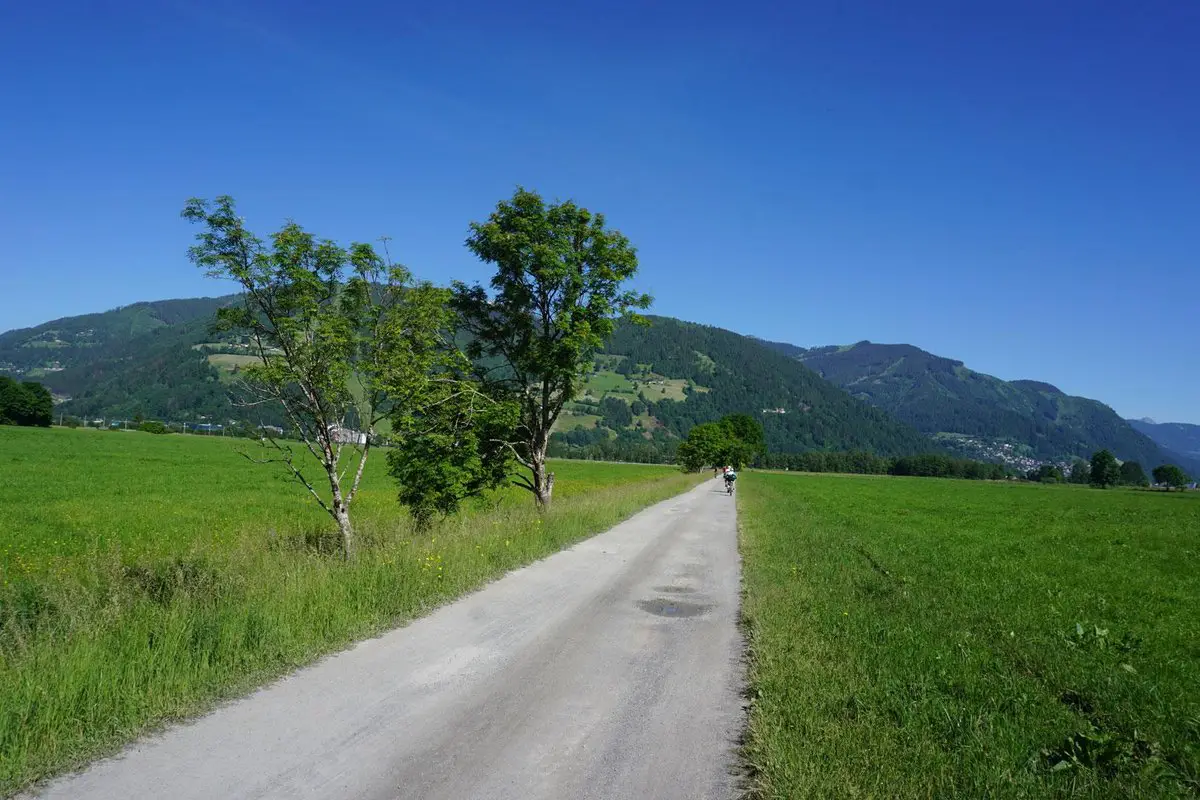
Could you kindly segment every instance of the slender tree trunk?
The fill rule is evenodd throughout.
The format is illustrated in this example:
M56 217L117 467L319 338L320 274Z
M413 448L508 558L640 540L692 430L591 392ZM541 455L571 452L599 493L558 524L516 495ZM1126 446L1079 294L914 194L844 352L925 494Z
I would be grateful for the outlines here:
M540 447L535 447L531 461L535 500L538 508L543 511L549 508L551 501L554 482L554 473L546 471L545 457L546 447L543 442Z
M348 508L341 501L334 504L334 514L338 525L341 538L342 554L344 559L351 560L354 556L355 541Z
M331 488L332 498L330 509L339 529L343 559L352 560L355 553L355 540L348 505L343 495L335 466L326 466Z

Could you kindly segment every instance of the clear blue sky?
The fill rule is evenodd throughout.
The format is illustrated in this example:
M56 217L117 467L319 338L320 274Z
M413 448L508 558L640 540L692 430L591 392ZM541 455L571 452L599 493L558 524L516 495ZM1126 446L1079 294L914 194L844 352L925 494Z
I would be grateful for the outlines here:
M911 343L1004 378L1035 378L1103 400L1127 416L1200 422L1200 2L974 2L682 3L304 3L188 0L137 3L4 3L0 16L0 331L140 300L224 293L183 258L193 232L177 215L186 197L233 194L253 227L267 233L288 217L340 242L392 236L392 252L421 276L437 281L487 275L462 246L467 227L520 184L600 210L640 248L642 286L656 295L655 311L801 345L870 341Z

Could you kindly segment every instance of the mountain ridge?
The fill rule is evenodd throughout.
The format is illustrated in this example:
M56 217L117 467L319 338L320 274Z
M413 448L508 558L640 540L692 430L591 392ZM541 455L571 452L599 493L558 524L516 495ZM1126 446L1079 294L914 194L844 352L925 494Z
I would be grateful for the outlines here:
M599 359L585 393L573 403L556 434L558 446L584 453L636 454L640 458L664 458L695 423L711 421L733 411L749 411L767 420L768 441L778 452L859 449L890 457L942 450L919 432L825 381L802 364L735 332L652 316L648 327L622 322ZM235 371L251 357L232 340L219 340L211 331L211 315L234 296L144 302L90 315L64 317L36 326L0 334L0 372L41 381L57 395L60 412L88 418L130 418L138 415L172 421L242 419L229 397ZM259 408L252 423L279 425L279 416ZM785 408L791 415L771 416L775 408Z
M1200 425L1185 423L1160 423L1144 418L1128 421L1132 427L1146 435L1157 443L1167 452L1177 453L1194 462L1200 462ZM1193 477L1200 477L1200 469L1193 473Z
M891 456L942 448L961 455L1005 460L1014 452L1029 460L1069 460L1106 446L1124 460L1140 460L1147 468L1167 459L1200 473L1200 449L1170 447L1127 420L1099 401L1067 395L1051 383L1025 379L1008 382L970 369L960 360L939 356L912 345L869 342L809 348L744 335L713 326L652 315L650 329L620 324L602 356L611 360L597 366L610 388L597 379L589 396L581 397L555 434L562 447L600 447L603 438L668 451L692 425L741 410L757 414L786 450L864 449ZM235 295L140 302L0 333L0 374L43 382L55 395L63 412L89 417L149 416L220 419L232 416L228 386L242 359L233 342L214 341L210 323L216 309L236 299ZM628 416L609 401L607 419L600 407L608 394L640 412ZM1164 437L1175 430L1167 423L1156 428ZM258 421L279 424L272 413ZM625 391L611 388L624 381Z
M1098 400L1068 395L1049 382L1027 379L1007 381L968 368L962 361L939 356L909 344L878 344L863 340L852 345L798 348L795 357L835 384L927 434L968 448L964 454L977 456L990 450L994 453L1000 442L1023 444L1032 459L1068 462L1074 458L1086 458L1097 449L1111 449L1121 460L1135 460L1151 467L1168 461L1192 461L1164 448ZM775 345L782 353L788 348Z

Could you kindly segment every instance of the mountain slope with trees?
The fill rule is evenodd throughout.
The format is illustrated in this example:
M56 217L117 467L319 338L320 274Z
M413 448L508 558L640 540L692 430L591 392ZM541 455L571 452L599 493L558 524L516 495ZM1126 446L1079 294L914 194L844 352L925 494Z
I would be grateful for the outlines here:
M693 426L718 420L730 414L749 413L762 422L770 452L797 453L819 450L860 450L882 455L906 455L938 449L927 437L830 384L799 362L751 338L722 329L661 317L648 317L648 326L625 321L617 327L605 348L606 357L616 360L615 373L643 377L636 397L625 395L636 414L646 420L641 433L621 432L629 441L674 442L684 437ZM623 419L614 418L610 426L603 406L596 409L600 418L594 430L616 427ZM603 433L559 437L579 446L601 437Z
M1200 425L1181 423L1156 423L1150 420L1142 419L1140 420L1128 420L1129 424L1136 430L1149 437L1165 450L1179 455L1194 462L1200 461Z
M677 444L693 425L717 420L728 414L748 412L763 420L769 446L774 452L797 453L818 450L861 450L892 457L937 449L925 436L828 383L802 364L762 342L733 332L654 316L648 326L620 323L604 348L585 395L571 405L572 415L557 426L552 451L556 455L580 454L648 461L670 459ZM141 303L102 313L64 319L0 335L0 372L18 379L31 373L60 397L69 396L55 411L84 417L125 418L142 417L172 421L242 419L248 412L230 403L229 382L238 357L213 355L238 349L235 342L222 342L211 325L217 309L231 304L235 297L221 297ZM282 424L276 412L256 407L249 423ZM606 378L640 387L625 393L607 391ZM53 342L54 356L47 356L39 342Z
M57 319L35 327L11 330L0 334L0 372L37 378L52 376L59 371L94 362L125 350L129 342L151 334L172 330L178 332L178 327L199 321L206 323L212 320L218 308L229 305L235 296L224 296L140 302L107 311ZM197 329L203 333L203 324Z
M928 434L950 433L1019 443L1028 447L1035 459L1069 460L1073 457L1089 458L1097 450L1108 449L1122 460L1133 460L1150 466L1173 460L1173 456L1098 400L1067 395L1048 383L1024 380L1006 381L967 368L961 361L941 357L907 344L877 344L864 341L853 345L815 348L794 355L797 359L846 391Z
M748 411L763 422L772 453L863 450L883 456L908 455L938 449L926 435L950 432L982 440L1015 442L1034 459L1068 462L1107 448L1122 460L1136 460L1148 470L1164 462L1181 464L1189 473L1200 473L1200 426L1124 421L1102 402L1066 395L1050 384L1033 381L1003 381L908 345L861 344L807 349L663 317L651 317L649 326L620 323L605 347L581 395L556 427L550 453L646 461L666 460L693 425ZM244 419L249 412L230 403L230 385L242 356L237 343L212 332L214 313L236 299L227 296L138 303L106 312L59 319L40 326L0 334L0 374L41 382L61 401L54 412L90 418L148 418L172 421ZM259 408L245 422L282 425L280 414ZM962 449L950 438L950 450L979 459L987 454Z

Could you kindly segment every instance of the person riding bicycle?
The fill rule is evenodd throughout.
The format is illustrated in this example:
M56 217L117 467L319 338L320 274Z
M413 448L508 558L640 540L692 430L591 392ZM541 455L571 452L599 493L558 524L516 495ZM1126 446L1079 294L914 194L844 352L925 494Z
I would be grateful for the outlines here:
M727 491L732 489L733 483L737 480L737 475L732 466L726 466L723 473L724 480Z

